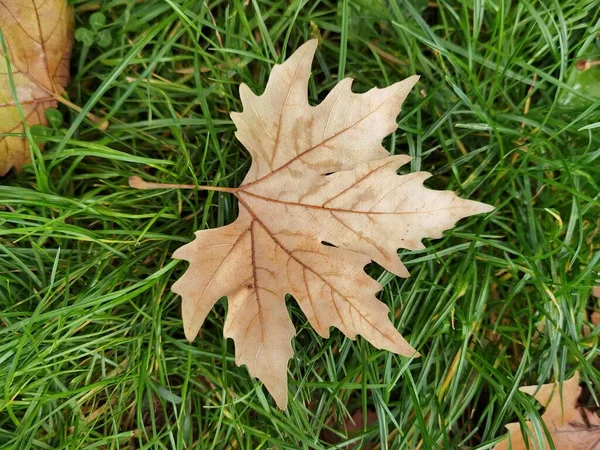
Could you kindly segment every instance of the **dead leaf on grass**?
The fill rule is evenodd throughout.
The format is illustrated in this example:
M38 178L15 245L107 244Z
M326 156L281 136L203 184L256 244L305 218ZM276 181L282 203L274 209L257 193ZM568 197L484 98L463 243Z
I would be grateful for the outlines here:
M546 409L541 417L548 431L557 450L595 450L600 449L600 418L595 414L584 408L579 408L577 403L581 392L579 384L579 375L575 374L572 378L565 380L562 384L556 383L551 383L540 386L526 386L518 389L532 396ZM511 423L506 426L509 431L508 438L494 446L494 450L527 450L527 446L519 423ZM526 421L526 430L530 448L540 448L540 443L535 441L532 422ZM550 448L546 436L543 448Z
M69 80L69 65L72 45L73 23L73 12L66 0L6 0L0 3L0 27L5 41L17 95L25 118L29 126L38 124L48 125L44 113L46 109L57 105L56 97L62 94ZM8 67L3 49L0 46L0 133L23 133L23 126L10 85ZM19 172L22 166L30 160L29 142L26 138L14 136L0 136L0 176L4 175L13 167Z
M339 82L320 105L309 106L307 88L317 41L313 40L304 44L284 63L273 68L264 93L258 97L243 83L239 89L244 112L230 114L237 128L236 135L252 156L252 166L239 188L203 188L233 193L239 201L239 216L232 224L217 229L197 231L195 240L176 251L173 257L191 262L187 272L173 287L173 291L181 295L185 334L190 341L195 338L208 313L219 298L228 297L228 312L223 334L235 340L236 363L247 365L249 372L263 382L281 409L287 405L287 364L293 354L291 343L295 330L285 306L285 294L292 294L316 331L326 339L333 325L353 340L359 334L375 346L406 356L418 356L416 350L403 338L389 318L389 308L375 297L382 286L366 274L363 268L373 260L397 276L407 277L409 273L398 257L397 249L423 249L422 238L439 238L461 218L490 211L492 206L460 198L450 191L436 191L425 188L422 182L432 175L423 171L399 176L396 171L412 159L405 155L391 155L380 145L383 138L397 129L396 119L402 103L418 80L417 75L382 89L375 88L363 94L352 93L350 78ZM161 187L133 176L129 184L139 188Z

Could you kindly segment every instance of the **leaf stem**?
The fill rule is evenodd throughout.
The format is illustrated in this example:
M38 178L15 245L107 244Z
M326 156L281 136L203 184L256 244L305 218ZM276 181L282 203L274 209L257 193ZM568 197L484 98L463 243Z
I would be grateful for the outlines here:
M232 188L213 186L200 185L182 184L176 184L160 183L148 182L137 176L131 176L129 179L129 184L132 188L141 190L162 189L194 189L212 191L216 191L234 193L238 192L238 188Z
M600 60L590 61L592 60L586 59L581 59L577 61L576 65L576 69L580 71L586 71L593 67L594 66L600 65Z
M88 112L85 116L96 125L97 125L100 130L106 130L109 125L109 121L103 118L101 118L93 114ZM55 100L76 111L81 113L82 108L61 96L54 93L51 93Z

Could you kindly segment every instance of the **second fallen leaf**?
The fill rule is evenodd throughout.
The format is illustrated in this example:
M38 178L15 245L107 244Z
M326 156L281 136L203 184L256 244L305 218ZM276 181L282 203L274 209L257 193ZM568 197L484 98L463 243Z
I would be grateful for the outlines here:
M62 94L69 80L69 66L72 44L73 22L73 12L66 0L35 0L31 1L7 0L0 4L0 27L6 44L7 56L0 46L0 133L23 133L22 119L17 108L17 102L13 95L8 74L6 55L10 62L15 89L26 121L30 126L39 124L46 125L47 121L44 115L46 109L58 105L55 96ZM0 176L5 175L13 166L18 172L30 159L29 143L26 138L15 136L0 136Z
M556 383L551 383L540 386L527 386L519 388L519 390L533 396L546 409L541 418L551 437L555 448L559 450L594 450L600 448L600 417L585 409L577 407L577 401L581 391L579 384L579 375L575 374L572 378L565 380L562 384ZM535 440L532 422L526 421L526 430L521 430L519 423L511 423L507 425L509 434L507 438L493 448L495 450L522 450L538 448L549 448L548 438L544 436L543 447ZM529 447L527 447L523 433L527 433Z

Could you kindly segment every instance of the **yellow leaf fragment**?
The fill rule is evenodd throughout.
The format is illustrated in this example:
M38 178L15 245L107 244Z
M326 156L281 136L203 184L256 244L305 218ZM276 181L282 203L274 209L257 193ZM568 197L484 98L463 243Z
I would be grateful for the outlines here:
M526 386L518 389L532 396L546 409L541 418L545 425L557 450L595 450L600 448L600 418L595 414L583 408L577 408L577 401L581 391L579 384L579 376L577 372L573 377L561 383L551 383L540 386ZM551 448L545 435L543 443L537 442L534 434L532 422L528 421L525 424L528 430L522 431L519 423L511 423L506 426L509 431L507 438L495 446L493 450L506 450L547 449ZM523 432L527 433L529 448L525 442Z
M23 126L10 85L6 55L9 59L17 96L28 125L48 125L44 113L47 108L56 106L55 96L62 94L69 80L69 63L71 54L73 25L73 12L66 0L4 0L0 5L0 26L6 45L8 56L0 46L0 133L23 133ZM30 159L29 145L27 139L13 136L0 136L0 176L5 175L13 166L18 172Z
M273 68L264 93L258 97L244 84L239 88L244 112L230 114L237 128L236 136L252 155L252 164L241 186L233 190L239 202L240 216L230 225L217 229L198 231L195 240L176 251L173 257L191 262L187 272L173 285L173 291L181 295L185 334L190 341L195 338L208 313L218 299L226 295L229 307L224 334L235 341L237 363L247 365L250 374L262 380L280 408L287 405L287 362L293 355L291 342L295 329L288 315L284 300L286 293L293 296L316 331L323 337L328 337L330 327L336 327L352 340L359 334L376 347L407 356L419 356L389 320L389 308L375 297L382 286L365 273L364 266L373 261L402 278L410 275L396 254L398 249L423 249L422 238L438 238L462 217L492 211L492 206L461 199L451 192L427 190L422 184L430 175L424 171L398 176L397 169L411 160L408 156L390 155L381 145L382 139L397 129L396 119L402 103L419 78L414 76L383 89L373 89L363 94L352 93L350 78L339 82L321 104L313 107L308 104L308 79L317 41L313 40L304 44L284 63Z

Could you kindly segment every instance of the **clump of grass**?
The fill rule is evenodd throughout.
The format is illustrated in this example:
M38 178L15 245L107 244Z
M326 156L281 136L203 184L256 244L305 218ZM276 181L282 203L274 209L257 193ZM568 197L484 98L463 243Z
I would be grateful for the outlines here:
M577 368L586 381L598 383L598 326L585 335L589 310L598 307L589 294L599 281L600 139L594 128L600 121L600 102L587 99L567 81L578 59L597 37L600 14L595 0L541 2L297 2L235 1L75 1L77 25L85 26L93 12L104 12L113 45L76 46L70 97L84 112L63 111L67 123L21 175L2 179L0 191L0 444L7 448L320 449L325 448L489 448L503 436L505 423L530 417L541 431L538 408L517 391L518 386L566 378ZM294 344L296 357L290 364L290 400L287 412L277 410L261 385L234 363L233 343L221 337L227 302L220 301L194 344L183 339L179 298L168 290L185 266L169 258L176 248L191 240L194 230L225 225L235 217L237 205L230 194L180 191L135 191L128 188L127 177L137 174L151 181L237 186L249 167L249 157L235 137L229 111L241 110L236 87L243 81L260 93L272 65L312 36L320 39L310 92L311 101L319 101L343 75L354 77L356 91L386 85L415 73L423 76L404 106L397 132L385 143L389 151L413 155L411 170L433 171L432 188L460 190L461 195L497 206L495 213L463 221L443 239L427 243L427 250L402 254L412 276L404 281L374 267L367 269L385 285L380 298L392 307L396 325L423 356L413 362L374 348L361 339L351 342L335 331L326 341L316 335L292 301L287 304L298 331ZM84 117L87 110L110 119L110 128L102 131ZM345 431L353 414L362 421L353 433ZM583 101L564 105L565 92Z

